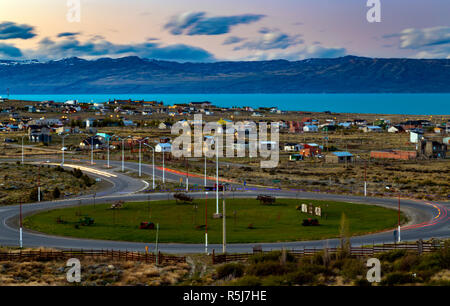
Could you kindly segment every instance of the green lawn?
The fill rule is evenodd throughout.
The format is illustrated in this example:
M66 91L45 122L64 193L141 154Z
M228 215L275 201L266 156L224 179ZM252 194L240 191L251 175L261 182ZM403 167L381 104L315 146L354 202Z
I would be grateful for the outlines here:
M349 221L351 235L373 232L395 227L397 220L397 211L375 206L331 201L300 200L290 199L278 199L274 205L261 205L254 199L227 199L227 243L293 241L332 238L339 236L339 222L344 211ZM141 221L151 221L160 225L159 242L165 242L204 243L205 205L205 200L198 199L192 204L177 204L173 201L162 201L126 203L121 210L111 210L109 204L76 207L52 210L27 217L24 223L26 227L38 231L56 235L98 239L144 242L154 243L157 230L140 230L138 227ZM328 218L318 218L321 226L311 227L301 226L302 220L309 217L296 210L296 206L302 203L311 203L316 206L321 206ZM222 219L212 219L212 214L215 210L215 200L211 198L208 202L208 237L209 243L222 243ZM96 219L94 225L74 227L80 218L80 213ZM67 224L59 224L55 221L60 216ZM251 223L254 229L248 228ZM220 200L220 210L223 205Z

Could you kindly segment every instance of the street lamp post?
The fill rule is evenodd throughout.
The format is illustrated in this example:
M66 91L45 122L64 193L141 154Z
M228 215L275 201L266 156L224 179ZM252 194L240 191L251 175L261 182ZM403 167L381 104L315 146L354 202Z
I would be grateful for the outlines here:
M205 188L207 184L207 168L206 170L207 163L207 159L206 152L203 154L205 154L204 159L204 184Z
M141 177L142 171L142 159L141 155L142 143L148 139L148 137L145 138L140 140L138 140L139 146L139 177Z
M110 143L109 137L107 137L107 167L109 170L110 166L110 146L109 141Z
M22 217L22 202L21 200L19 204L20 214L19 212L20 218L19 222L20 227L19 232L19 245L22 250L23 244L23 234Z
M95 164L94 163L93 159L94 155L94 136L92 136L91 139L91 165Z
M155 190L155 159L154 160L155 151L153 147L149 145L144 143L144 145L150 148L151 150L152 148L152 189Z
M22 137L22 154L21 159L23 165L24 163L24 137L26 137L26 135L25 135L23 136Z
M164 153L164 148L162 148L162 158L163 156L162 160L163 174L163 184L165 184L165 168Z
M208 241L207 224L207 206L208 196L208 192L205 192L205 253L208 254Z
M396 191L398 195L398 227L397 232L398 236L397 238L398 242L401 242L401 211L400 194L400 190L398 187L397 190L393 189L394 193ZM385 186L387 187L385 188L389 190L390 188L389 186Z
M68 134L65 135L61 135L62 139L62 159L61 166L64 166L64 160L65 162L64 158L65 154L64 156L65 151L64 142L66 136L67 138Z

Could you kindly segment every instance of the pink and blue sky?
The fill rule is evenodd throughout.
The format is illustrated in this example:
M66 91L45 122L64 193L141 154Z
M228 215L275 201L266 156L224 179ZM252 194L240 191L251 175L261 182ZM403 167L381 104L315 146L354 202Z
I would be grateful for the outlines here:
M337 57L347 55L374 57L444 58L450 58L450 0L381 0L381 23L369 23L366 18L367 11L366 0L162 0L81 0L80 22L69 22L66 16L69 9L66 0L1 0L0 5L0 59L28 59L49 60L76 56L86 58L137 56L165 60L188 61L251 60L281 59L298 60L309 58Z

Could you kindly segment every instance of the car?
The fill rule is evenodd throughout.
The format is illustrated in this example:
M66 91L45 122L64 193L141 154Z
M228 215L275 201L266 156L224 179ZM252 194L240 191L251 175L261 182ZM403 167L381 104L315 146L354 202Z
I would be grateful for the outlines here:
M61 151L67 151L69 149L67 147L63 147L62 149L61 147Z

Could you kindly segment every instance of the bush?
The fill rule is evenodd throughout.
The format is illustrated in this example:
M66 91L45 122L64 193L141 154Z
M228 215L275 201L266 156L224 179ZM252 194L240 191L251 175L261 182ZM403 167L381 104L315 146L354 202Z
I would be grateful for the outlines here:
M292 284L288 275L282 275L280 276L272 275L267 277L262 280L262 285L265 286L289 286Z
M60 198L61 194L61 193L58 187L55 187L52 193L53 198L57 199Z
M362 261L358 259L350 258L348 258L343 260L341 271L342 276L343 276L348 279L355 279L357 276L362 275L366 272L366 269Z
M415 283L417 280L411 273L401 272L394 272L389 274L388 274L384 280L382 280L381 285L385 285L389 286L405 284L411 283Z
M247 287L261 286L262 284L262 283L261 279L255 276L245 276L233 282L232 284L236 286L249 286Z
M404 256L407 254L406 250L393 250L391 251L385 252L379 255L378 258L381 261L386 261L391 262L391 263Z
M407 255L397 260L394 264L394 270L401 271L411 271L412 267L418 265L420 262L420 258L418 255L412 254L407 254Z
M252 263L256 263L270 261L281 261L282 251L270 251L272 252L264 253L259 253L254 255L249 258L249 262ZM286 262L296 262L297 260L293 255L288 252L286 252Z
M230 276L235 278L242 277L244 273L244 269L245 269L244 265L240 263L229 263L220 266L216 268L217 275L219 279L222 279Z
M259 276L280 275L285 274L295 269L295 265L291 264L287 264L283 265L279 263L281 262L275 261L267 261L265 262L259 262L251 265L247 267L247 274L252 275Z
M289 274L289 280L290 280L292 284L301 285L309 284L314 283L316 279L316 275L304 269L300 269L295 272Z
M364 287L373 285L365 278L360 278L362 279L359 279L355 281L354 280L354 285L357 286Z

